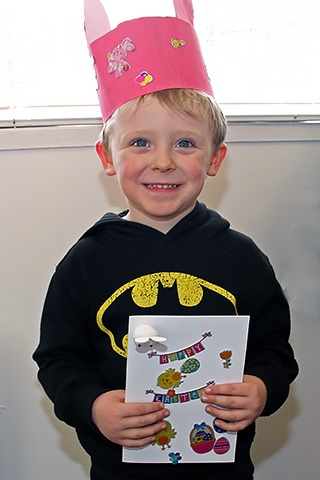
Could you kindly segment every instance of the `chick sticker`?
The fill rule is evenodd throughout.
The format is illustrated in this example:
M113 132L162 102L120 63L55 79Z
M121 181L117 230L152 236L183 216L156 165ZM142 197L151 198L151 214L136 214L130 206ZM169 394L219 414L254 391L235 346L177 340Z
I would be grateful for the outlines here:
M188 374L196 372L200 367L200 362L195 357L184 362L181 367L179 371L172 368L167 369L165 372L160 374L157 380L157 384L160 388L165 389L172 389L178 387L184 381L181 379L187 376L182 374Z
M157 445L161 446L161 450L165 450L166 446L167 448L171 448L171 440L175 438L177 433L170 423L171 422L165 421L166 427L165 429L159 432L155 435L156 438L152 444L153 446Z
M164 373L160 374L157 380L157 385L162 388L165 389L171 388L175 388L177 387L183 382L181 373L172 368L167 369Z

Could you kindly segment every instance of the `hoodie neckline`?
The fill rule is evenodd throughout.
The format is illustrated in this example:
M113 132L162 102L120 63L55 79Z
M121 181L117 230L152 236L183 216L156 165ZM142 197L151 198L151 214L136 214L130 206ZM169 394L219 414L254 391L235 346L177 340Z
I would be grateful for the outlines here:
M207 223L215 224L215 229L218 231L229 227L229 223L221 217L218 213L207 208L204 204L197 202L193 210L180 220L166 233L164 233L150 226L124 219L124 217L129 210L125 210L119 213L108 212L89 229L83 236L84 237L95 235L99 233L103 236L107 235L110 241L119 244L119 243L128 245L148 243L151 241L168 241L182 235L186 237L187 234L191 234L199 228L206 228ZM113 228L107 228L113 224Z

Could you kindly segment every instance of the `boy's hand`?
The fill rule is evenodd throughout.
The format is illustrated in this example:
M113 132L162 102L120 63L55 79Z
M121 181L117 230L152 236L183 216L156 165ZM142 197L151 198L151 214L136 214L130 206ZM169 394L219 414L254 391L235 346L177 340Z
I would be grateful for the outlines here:
M170 413L161 402L131 403L125 403L125 390L114 390L103 394L97 397L92 406L92 417L93 421L102 434L112 442L127 447L140 447L152 443L155 439L154 435L166 427L163 421Z
M234 432L242 430L256 420L262 412L265 406L267 398L267 390L263 381L257 377L249 375L244 375L243 383L236 383L210 386L205 389L205 394L201 399L203 403L207 404L206 411L213 416L219 418L216 423L217 426L225 430Z

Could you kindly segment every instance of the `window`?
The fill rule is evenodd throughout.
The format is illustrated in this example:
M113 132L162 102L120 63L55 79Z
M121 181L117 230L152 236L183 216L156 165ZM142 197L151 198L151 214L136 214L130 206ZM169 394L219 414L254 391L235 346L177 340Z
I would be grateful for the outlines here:
M320 90L318 84L318 48L320 44L320 2L316 0L295 1L280 0L193 0L195 15L195 26L199 36L207 66L218 102L225 105L225 112L246 112L251 106L260 111L277 113L281 105L288 113L292 107L297 114L307 113L320 118ZM93 70L89 59L83 27L83 0L0 0L0 120L59 117L99 117ZM172 0L162 0L161 4L147 0L121 0L114 2L101 0L107 6L112 28L123 20L145 15L173 15Z

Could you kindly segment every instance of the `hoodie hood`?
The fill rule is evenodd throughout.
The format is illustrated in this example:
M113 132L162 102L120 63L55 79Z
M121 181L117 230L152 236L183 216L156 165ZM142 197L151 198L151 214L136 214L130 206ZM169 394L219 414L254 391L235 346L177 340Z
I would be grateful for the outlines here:
M197 202L194 210L184 217L165 234L151 227L134 222L129 221L124 218L128 211L124 211L119 214L108 212L88 230L85 233L82 238L91 237L100 238L100 240L123 245L143 244L153 242L162 241L169 241L182 237L184 242L188 241L194 237L196 231L197 236L207 235L214 236L230 228L230 223L218 214L218 213L207 208L204 204ZM108 227L112 225L111 229Z

